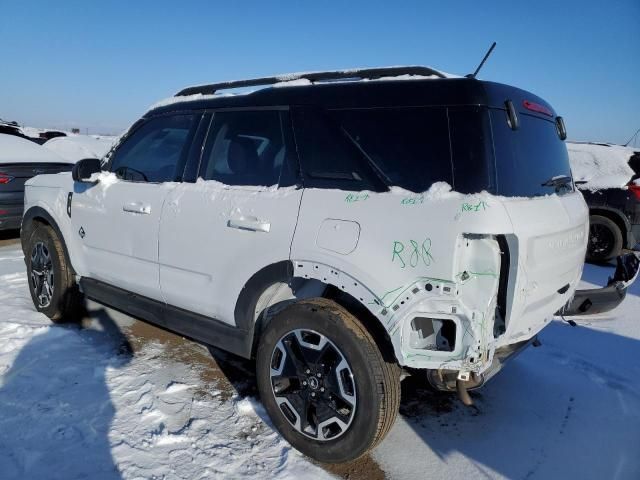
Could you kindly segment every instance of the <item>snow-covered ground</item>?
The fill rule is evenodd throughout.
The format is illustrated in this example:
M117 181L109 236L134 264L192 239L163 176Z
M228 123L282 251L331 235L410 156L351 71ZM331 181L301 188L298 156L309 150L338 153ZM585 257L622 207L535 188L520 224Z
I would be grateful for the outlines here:
M53 326L32 308L19 245L0 246L0 478L94 478L242 478L257 475L267 478L319 478L331 475L290 448L271 428L251 386L250 365L202 347L96 305L90 305L91 320L84 326ZM611 314L583 320L576 329L558 320L541 333L542 347L527 350L475 396L478 409L464 408L453 396L428 392L417 379L405 380L400 418L385 441L366 459L348 470L331 469L339 474L348 471L351 478L405 478L639 479L640 475L640 284L634 285L623 306ZM586 266L584 283L598 285L605 281L611 268Z

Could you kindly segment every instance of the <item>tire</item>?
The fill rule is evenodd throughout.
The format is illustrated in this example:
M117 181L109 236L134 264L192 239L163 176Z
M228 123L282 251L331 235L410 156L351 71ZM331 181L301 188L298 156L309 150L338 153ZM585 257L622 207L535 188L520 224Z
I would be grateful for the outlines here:
M273 318L266 327L259 341L256 364L258 389L262 401L276 428L293 447L312 458L325 463L339 463L353 460L365 454L379 443L389 431L398 413L400 398L400 369L396 363L385 361L374 339L357 318L335 302L322 298L299 301L289 306ZM308 403L305 411L305 398Z
M84 300L75 281L73 273L69 265L64 247L56 232L48 225L40 224L32 231L28 240L25 255L30 294L36 310L46 315L55 323L75 322L80 320L84 313Z
M619 256L623 247L623 236L621 231L617 224L609 218L598 215L590 215L590 221L589 238L587 250L587 261L597 263L607 262Z

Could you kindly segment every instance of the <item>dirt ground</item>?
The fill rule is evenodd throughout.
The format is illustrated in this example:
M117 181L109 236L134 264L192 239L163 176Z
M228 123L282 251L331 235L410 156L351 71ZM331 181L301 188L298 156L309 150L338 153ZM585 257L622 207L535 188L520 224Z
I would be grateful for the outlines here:
M20 243L20 234L19 230L9 230L5 231L0 231L0 247L2 246L16 244Z
M257 396L253 363L226 353L213 347L208 347L147 323L133 319L119 312L107 309L109 314L121 328L134 353L142 348L146 343L151 342L163 344L167 353L172 359L189 364L200 373L203 386L215 383L217 388L221 390L223 398L229 398L236 392L243 396ZM348 480L381 480L385 478L384 473L375 461L369 456L365 456L355 461L339 465L317 464L333 474ZM104 308L91 301L88 306L90 312ZM91 318L85 321L91 322Z

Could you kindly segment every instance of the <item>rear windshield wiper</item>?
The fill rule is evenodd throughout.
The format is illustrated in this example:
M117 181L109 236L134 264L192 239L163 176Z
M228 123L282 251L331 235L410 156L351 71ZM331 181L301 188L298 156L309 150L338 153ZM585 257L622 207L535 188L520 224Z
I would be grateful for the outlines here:
M570 176L563 175L559 176L555 176L544 182L540 185L547 187L554 187L557 189L571 185L572 179Z

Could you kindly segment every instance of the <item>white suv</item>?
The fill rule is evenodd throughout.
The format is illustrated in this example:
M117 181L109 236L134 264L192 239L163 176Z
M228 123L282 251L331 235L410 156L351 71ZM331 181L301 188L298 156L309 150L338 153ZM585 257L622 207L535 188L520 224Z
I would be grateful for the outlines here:
M324 462L342 462L361 456L384 438L397 416L402 372L423 372L435 388L457 391L468 404L468 389L479 387L512 355L528 344L564 305L567 313L611 308L619 302L638 265L627 259L602 297L574 295L582 270L588 234L588 209L571 179L562 120L541 98L512 87L466 78L450 78L425 66L292 75L188 88L150 110L102 162L92 158L78 162L72 174L44 175L27 182L22 238L34 306L56 322L76 319L85 296L190 337L247 358L255 357L260 396L276 427L295 448ZM215 94L223 88L265 87L242 95Z

